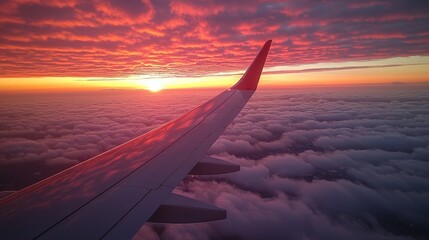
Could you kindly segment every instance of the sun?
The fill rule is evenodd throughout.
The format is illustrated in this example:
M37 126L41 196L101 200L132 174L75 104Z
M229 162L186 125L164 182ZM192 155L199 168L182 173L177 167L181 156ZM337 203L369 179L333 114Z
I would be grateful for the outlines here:
M146 87L149 91L153 92L157 92L163 89L162 83L160 81L154 80L150 80L150 81L146 83Z

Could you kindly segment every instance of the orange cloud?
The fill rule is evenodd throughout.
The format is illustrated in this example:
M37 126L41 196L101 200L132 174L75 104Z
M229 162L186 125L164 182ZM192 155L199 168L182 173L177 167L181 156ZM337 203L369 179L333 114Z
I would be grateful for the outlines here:
M97 0L85 1L36 0L0 1L0 77L109 77L138 75L203 76L224 72L241 70L247 66L262 43L269 38L274 40L267 67L325 62L378 59L401 56L428 55L427 39L429 35L429 14L425 3L408 4L407 0L389 1L361 1L351 3L337 0L326 2L290 1L240 0L201 1Z

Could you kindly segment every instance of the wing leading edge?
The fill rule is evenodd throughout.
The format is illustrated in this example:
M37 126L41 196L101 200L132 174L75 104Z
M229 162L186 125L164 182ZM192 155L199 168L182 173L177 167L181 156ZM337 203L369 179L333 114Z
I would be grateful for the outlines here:
M146 221L165 222L193 222L222 219L226 217L226 211L180 196L172 195L172 191L187 174L212 174L230 172L238 170L238 166L205 156L206 152L243 108L255 91L271 44L271 39L265 44L243 76L236 84L202 105L179 117L149 132L73 167L12 194L0 199L0 238L5 239L122 239L131 238Z

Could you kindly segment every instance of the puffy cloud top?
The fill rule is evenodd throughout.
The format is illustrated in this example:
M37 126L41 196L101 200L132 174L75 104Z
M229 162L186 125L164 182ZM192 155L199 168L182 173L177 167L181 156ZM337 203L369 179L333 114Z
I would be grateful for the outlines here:
M306 88L294 88L258 91L245 108L210 150L209 154L242 165L241 172L226 175L188 178L174 191L228 209L228 219L216 222L186 225L166 225L146 224L134 239L262 239L395 239L428 238L427 224L429 193L429 128L428 89L426 84L413 86L400 85ZM29 184L86 159L147 131L189 110L196 104L216 94L215 90L185 92L179 91L168 91L152 94L135 91L112 91L89 94L0 96L0 186L2 190L13 190Z

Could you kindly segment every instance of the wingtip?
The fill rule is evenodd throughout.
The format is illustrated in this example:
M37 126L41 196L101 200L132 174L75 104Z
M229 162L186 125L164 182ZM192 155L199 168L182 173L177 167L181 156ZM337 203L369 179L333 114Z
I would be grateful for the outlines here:
M231 89L242 90L256 90L266 59L272 42L272 40L267 40L269 41L266 41L262 48L255 58L242 77Z

